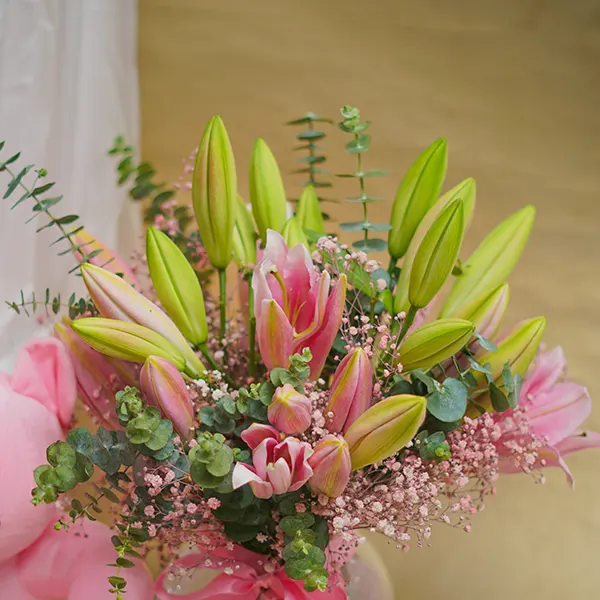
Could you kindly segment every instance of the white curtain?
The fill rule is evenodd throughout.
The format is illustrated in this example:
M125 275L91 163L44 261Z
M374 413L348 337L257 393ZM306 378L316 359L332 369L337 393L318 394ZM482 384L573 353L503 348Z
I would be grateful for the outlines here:
M57 181L52 195L63 194L64 199L57 208L57 214L76 213L90 232L126 256L137 242L140 231L139 209L126 199L126 191L116 187L115 160L105 155L114 137L122 133L136 148L138 143L139 113L137 71L137 0L0 0L0 139L5 141L0 161L21 150L20 167L33 163L48 170L48 181ZM48 245L57 235L54 229L35 234L37 220L25 226L24 221L32 215L30 200L11 211L10 207L21 194L15 192L9 199L0 201L0 370L6 369L11 363L15 350L29 338L44 333L49 328L23 316L17 316L6 307L3 300L17 300L21 289L27 298L33 291L42 296L46 288L66 296L80 288L80 279L67 273L74 263L71 256L55 256L60 249ZM7 173L0 173L0 199L9 181Z

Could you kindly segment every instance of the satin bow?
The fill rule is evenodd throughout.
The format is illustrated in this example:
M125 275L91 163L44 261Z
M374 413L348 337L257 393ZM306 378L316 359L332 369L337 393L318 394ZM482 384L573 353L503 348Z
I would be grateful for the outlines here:
M269 574L263 567L264 556L237 546L231 551L218 549L208 555L197 553L187 555L175 562L169 570L165 570L156 581L155 593L159 600L276 600L347 600L341 576L337 575L330 578L331 590L324 592L308 592L304 590L302 582L290 579L282 568ZM227 571L220 574L206 586L200 590L182 595L171 593L165 589L165 583L173 568L178 569L206 568Z

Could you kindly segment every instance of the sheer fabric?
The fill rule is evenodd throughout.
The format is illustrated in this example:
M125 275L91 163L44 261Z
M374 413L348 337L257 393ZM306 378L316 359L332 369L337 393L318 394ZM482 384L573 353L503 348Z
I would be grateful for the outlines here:
M89 232L126 255L130 252L140 232L139 210L126 200L126 192L116 186L115 161L105 155L114 137L120 134L137 146L139 112L137 70L137 1L132 0L0 0L0 140L7 142L0 158L22 151L18 165L34 164L48 170L48 181L57 181L52 193L65 195L56 214L77 213ZM10 207L21 195L16 192L8 199L0 202L0 371L9 368L16 349L29 338L47 332L47 326L8 310L3 300L17 300L21 289L27 298L34 291L41 297L48 286L53 293L63 292L64 298L81 287L80 279L67 273L74 263L72 256L55 256L62 248L48 246L56 237L54 229L35 234L37 220L25 225L24 221L31 216L31 204L25 202L11 212ZM0 199L8 182L7 173L0 173Z

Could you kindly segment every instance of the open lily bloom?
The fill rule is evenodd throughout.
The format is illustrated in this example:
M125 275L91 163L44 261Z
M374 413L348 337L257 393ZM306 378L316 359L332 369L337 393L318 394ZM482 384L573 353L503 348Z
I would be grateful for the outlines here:
M242 434L242 438L253 451L252 457L253 467L242 463L236 463L233 473L233 484L234 490L249 483L255 496L259 498L269 498L274 494L282 494L288 491L292 492L300 489L313 474L313 470L308 463L308 459L314 452L309 444L292 437L288 437L282 441L279 432L274 428L266 425L254 424Z
M268 229L266 246L261 260L255 269L252 283L255 295L255 312L259 346L263 360L269 370L277 367L288 368L290 356L300 352L307 347L311 350L313 358L310 364L312 378L318 378L341 324L346 292L346 278L342 275L330 293L331 285L330 275L326 272L318 274L305 247L299 244L289 249L282 236L274 231Z
M573 485L574 479L564 459L571 453L581 450L600 447L600 434L595 432L586 432L580 428L592 411L592 402L587 390L584 386L562 379L566 368L566 361L562 348L558 347L540 354L525 380L520 394L519 405L526 408L531 432L545 444L539 451L538 466L559 466L565 471L569 483ZM520 432L515 429L510 416L503 412L499 420L504 429L500 442L501 461L500 465L503 472L521 472L521 469L506 454L515 443L519 443Z

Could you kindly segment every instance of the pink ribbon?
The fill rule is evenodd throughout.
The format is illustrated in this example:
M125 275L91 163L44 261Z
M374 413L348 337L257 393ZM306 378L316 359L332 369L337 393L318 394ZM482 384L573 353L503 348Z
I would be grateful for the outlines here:
M208 556L200 553L189 554L176 561L171 568L164 571L155 582L155 593L159 600L235 600L239 599L250 600L276 600L347 600L341 575L330 576L330 591L322 592L306 592L303 587L303 582L290 579L282 568L269 574L263 567L264 556L237 546L231 551L217 549ZM180 595L168 592L165 588L166 579L173 568L187 569L204 568L224 571L202 589L188 594Z

